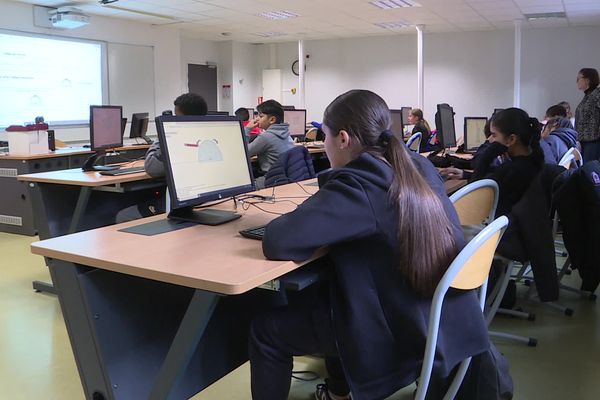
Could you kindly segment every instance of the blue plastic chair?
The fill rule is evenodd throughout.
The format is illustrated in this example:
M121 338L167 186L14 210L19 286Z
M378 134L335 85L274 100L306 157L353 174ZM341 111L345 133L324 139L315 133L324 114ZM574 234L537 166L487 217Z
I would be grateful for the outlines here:
M422 140L422 134L421 132L417 132L414 134L407 140L406 145L408 149L415 152L419 152L421 140Z

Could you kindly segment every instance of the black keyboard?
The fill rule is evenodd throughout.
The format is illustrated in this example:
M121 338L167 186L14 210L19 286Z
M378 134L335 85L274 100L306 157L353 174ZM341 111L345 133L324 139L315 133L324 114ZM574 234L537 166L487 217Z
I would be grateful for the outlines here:
M146 169L142 166L139 167L123 168L113 170L105 171L101 171L100 174L102 175L115 176L131 174L137 173L146 171L144 170Z
M240 234L245 237L258 240L262 240L265 232L265 227L267 226L258 226L260 227L255 227L246 229L239 231Z

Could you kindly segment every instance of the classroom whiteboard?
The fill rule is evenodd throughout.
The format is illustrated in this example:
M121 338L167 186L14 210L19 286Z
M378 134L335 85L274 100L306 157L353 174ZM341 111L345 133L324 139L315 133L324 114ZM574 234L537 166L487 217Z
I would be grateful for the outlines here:
M108 76L109 104L123 106L123 115L130 123L132 113L148 112L151 120L153 120L155 112L154 67L154 47L148 46L108 43L107 47L108 59Z

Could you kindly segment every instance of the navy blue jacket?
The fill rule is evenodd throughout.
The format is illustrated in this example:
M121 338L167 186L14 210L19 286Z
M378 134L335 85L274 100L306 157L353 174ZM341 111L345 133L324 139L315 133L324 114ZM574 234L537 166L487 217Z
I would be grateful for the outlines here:
M299 261L308 259L320 246L328 246L335 272L330 293L331 314L336 341L345 372L355 399L374 399L383 398L415 381L420 372L426 339L429 314L431 302L416 295L397 271L398 250L398 211L389 203L388 192L393 177L391 168L387 163L368 154L363 154L343 168L333 170L318 192L299 206L295 211L275 219L267 226L263 242L263 251L267 258ZM484 352L489 348L487 329L474 292L453 292L447 298L444 306L435 364L435 375L444 377L464 358ZM464 239L456 213L446 194L443 182L437 171L427 159L416 154L410 155L427 181L442 200L447 213L453 224L456 241L462 247ZM424 244L423 251L436 244L434 236L429 243Z
M271 167L265 176L265 187L271 187L304 180L314 178L315 174L312 158L307 149L303 146L296 146L281 154L279 158Z

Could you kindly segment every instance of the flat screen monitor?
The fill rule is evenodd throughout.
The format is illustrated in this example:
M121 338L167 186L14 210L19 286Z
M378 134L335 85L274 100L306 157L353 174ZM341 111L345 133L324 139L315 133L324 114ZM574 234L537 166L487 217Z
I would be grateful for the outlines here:
M121 121L121 135L124 136L126 128L127 122L127 118L122 118Z
M390 109L392 124L390 129L393 133L398 139L398 140L403 141L403 128L405 122L403 118L403 114L402 110L394 109Z
M129 138L133 139L134 138L141 138L145 136L148 128L149 113L132 113L132 119Z
M487 117L464 117L464 139L465 149L475 149L485 142L486 139L485 134L485 126L487 122Z
M207 115L214 116L229 116L229 112L225 111L209 111L208 110Z
M167 184L171 201L171 210L169 218L211 225L215 225L239 218L240 215L230 211L212 209L194 210L194 207L211 201L223 199L252 191L255 187L242 122L235 117L223 116L162 116L157 118L158 135L164 159Z
M451 106L444 104L437 104L437 111L435 117L437 133L437 137L440 143L443 148L450 148L456 146L456 140L454 118L454 112Z
M404 125L409 125L409 116L411 112L412 108L413 107L401 107L403 122Z
M303 109L287 110L284 109L284 122L289 124L289 128L290 136L295 137L304 137L306 132L306 110Z
M91 150L98 152L102 152L109 149L123 146L122 125L122 106L90 106L90 136Z

